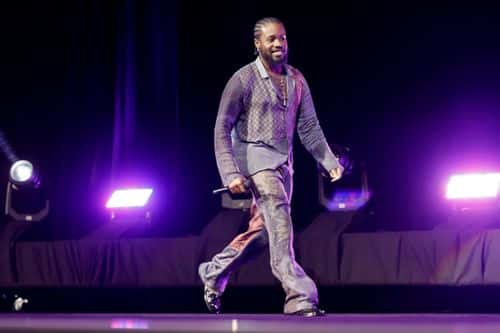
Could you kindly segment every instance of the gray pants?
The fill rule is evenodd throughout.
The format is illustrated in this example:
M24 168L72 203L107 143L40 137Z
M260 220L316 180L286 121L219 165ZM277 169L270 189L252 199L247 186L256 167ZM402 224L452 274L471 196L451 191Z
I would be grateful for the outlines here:
M290 206L292 190L292 179L287 167L283 166L275 170L263 170L250 177L253 184L252 191L257 208L253 212L247 231L235 237L231 243L213 257L211 261L200 264L199 269L199 274L204 284L221 295L224 291L230 274L247 261L252 255L261 250L268 244L270 252L270 262L272 271L275 277L279 279L286 294L284 313L290 313L300 310L310 308L318 303L318 295L316 285L305 273L295 260L293 245L293 229L290 214Z

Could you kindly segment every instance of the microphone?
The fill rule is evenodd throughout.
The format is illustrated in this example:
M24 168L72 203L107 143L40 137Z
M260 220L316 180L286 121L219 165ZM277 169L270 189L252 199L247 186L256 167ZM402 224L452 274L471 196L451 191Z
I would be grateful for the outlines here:
M225 186L213 190L212 192L213 194L217 194L229 191L229 186ZM248 179L244 179L243 184L246 189L246 193L250 189L251 181Z

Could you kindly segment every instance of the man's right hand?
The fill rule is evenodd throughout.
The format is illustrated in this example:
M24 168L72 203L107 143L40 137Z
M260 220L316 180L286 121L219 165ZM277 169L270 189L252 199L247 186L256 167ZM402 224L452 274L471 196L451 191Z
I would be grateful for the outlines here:
M234 194L246 193L247 189L244 184L245 180L243 177L239 177L235 179L228 185L228 187L230 192Z

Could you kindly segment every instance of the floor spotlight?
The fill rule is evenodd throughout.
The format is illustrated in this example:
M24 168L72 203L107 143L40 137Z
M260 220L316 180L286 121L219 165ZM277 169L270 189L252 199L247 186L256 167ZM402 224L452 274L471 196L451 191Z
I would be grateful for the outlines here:
M10 170L10 174L9 172L11 182L19 185L23 185L30 184L35 187L39 185L38 177L36 177L34 170L33 164L26 160L19 160L12 164Z
M486 209L496 209L499 207L500 187L500 173L472 173L468 174L455 174L450 177L446 189L446 199L452 204L454 209L461 211L469 210Z
M113 221L117 220L151 222L151 211L148 203L154 189L149 188L132 188L130 189L119 189L114 191L106 203L106 207L110 212L110 216Z
M105 205L106 210L109 215L109 219L98 228L94 229L85 236L86 239L119 239L123 237L129 237L132 235L137 235L137 232L141 233L152 228L152 204L150 201L153 191L151 188L129 188L125 189L118 189L113 192L107 201ZM111 219L111 223L107 222Z
M332 183L327 171L318 165L318 179L319 203L329 211L355 211L360 209L366 205L370 199L371 195L368 184L367 172L364 163L359 161L355 163L350 147L333 144L331 144L332 149L337 157L340 163L344 168L343 177L339 180Z
M446 187L445 196L448 203L448 214L447 222L437 226L443 228L456 228L491 227L500 225L500 173L496 172L490 172L488 173L469 173L455 174L450 176Z
M10 167L9 178L7 185L5 205L5 214L16 221L40 221L48 215L49 211L49 202L44 192L41 188L40 178L32 163L26 160L18 160Z

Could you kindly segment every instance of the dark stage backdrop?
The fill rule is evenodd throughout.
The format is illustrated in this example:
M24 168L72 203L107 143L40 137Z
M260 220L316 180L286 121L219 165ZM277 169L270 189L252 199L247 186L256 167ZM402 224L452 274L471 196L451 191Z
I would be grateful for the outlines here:
M157 188L155 221L159 234L198 232L219 209L219 198L211 195L211 189L220 185L213 154L213 127L220 95L231 74L241 66L253 60L252 28L255 20L268 15L278 16L285 22L289 37L290 63L302 71L310 84L320 120L329 141L349 145L359 160L366 161L370 185L374 194L374 215L367 222L379 229L412 229L431 228L445 216L442 199L446 177L452 171L480 166L485 169L498 168L500 48L498 42L500 16L495 8L448 6L434 7L406 5L400 8L388 5L334 4L330 7L313 2L298 7L251 2L125 1L29 2L17 5L1 5L2 48L0 89L2 117L1 127L20 156L32 159L41 167L50 190L54 209L50 224L54 233L77 235L104 222L101 206L110 187L123 181L150 184ZM293 215L298 227L305 226L318 211L315 164L303 149L297 146ZM5 162L0 165L3 177L7 176L9 164Z
M258 18L268 15L278 16L286 23L290 52L289 62L303 72L311 87L319 117L329 141L351 146L358 160L366 161L369 182L374 194L373 200L375 215L366 222L378 229L424 229L432 227L447 217L443 199L445 183L450 173L461 170L494 170L499 167L498 142L500 125L498 88L500 71L498 59L500 48L495 36L500 29L497 11L492 7L432 6L404 4L405 8L386 3L376 5L333 3L331 8L313 1L301 6L262 5L237 2L226 5L229 15L221 14L219 6L182 2L180 16L180 60L182 97L198 92L191 105L183 104L183 115L195 112L197 119L188 121L196 134L191 136L193 148L202 153L201 161L213 161L211 140L202 140L211 137L218 99L226 81L235 70L253 59L252 26ZM300 226L307 223L317 211L314 161L297 145L294 202L295 223ZM203 15L193 15L193 7ZM212 179L218 175L211 169Z

